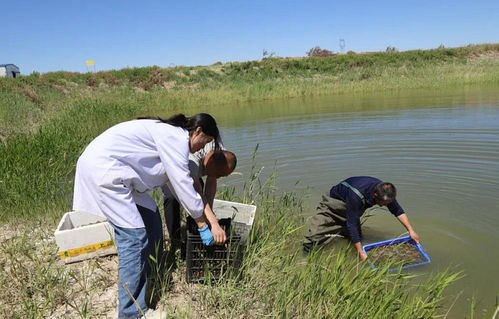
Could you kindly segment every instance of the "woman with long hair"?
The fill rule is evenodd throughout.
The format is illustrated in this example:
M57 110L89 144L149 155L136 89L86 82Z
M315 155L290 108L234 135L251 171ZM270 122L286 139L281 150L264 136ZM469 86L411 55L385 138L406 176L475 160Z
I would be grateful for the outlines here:
M177 195L180 202L197 224L204 245L224 244L226 236L212 211L205 210L202 198L194 188L188 165L188 156L204 147L207 143L214 141L217 148L221 141L217 124L213 117L205 113L200 113L190 117L179 114L166 119L156 118L144 118L120 123L108 129L93 140L79 157L76 168L73 203L73 210L86 212L105 216L113 227L118 254L119 268L118 294L119 304L119 318L139 318L149 309L145 299L149 256L154 254L157 261L161 262L163 245L162 223L156 203L149 194L153 189L168 183Z

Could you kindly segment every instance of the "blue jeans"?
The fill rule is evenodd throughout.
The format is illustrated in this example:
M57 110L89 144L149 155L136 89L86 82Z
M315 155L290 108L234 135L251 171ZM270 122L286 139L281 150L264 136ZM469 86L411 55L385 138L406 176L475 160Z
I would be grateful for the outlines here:
M155 212L137 205L145 226L144 228L125 228L117 226L111 223L115 232L115 242L118 252L119 272L118 289L119 311L118 318L140 318L142 314L146 312L148 308L146 301L147 279L150 270L149 263L153 260L149 259L149 255L153 256L158 263L162 263L163 253L163 237L161 217L158 210Z

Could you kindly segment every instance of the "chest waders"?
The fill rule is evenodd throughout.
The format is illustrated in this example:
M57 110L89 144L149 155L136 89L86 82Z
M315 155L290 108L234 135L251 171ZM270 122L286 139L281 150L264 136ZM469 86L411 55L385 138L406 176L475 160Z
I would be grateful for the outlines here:
M322 195L322 200L317 208L317 213L310 220L310 227L305 237L305 240L303 244L304 250L307 252L314 246L324 245L330 242L337 237L349 237L349 234L346 223L346 203L340 200L332 198L326 195ZM365 199L362 193L357 189L346 182L340 183L354 192L362 201L365 207ZM361 234L360 223L358 229L360 236Z

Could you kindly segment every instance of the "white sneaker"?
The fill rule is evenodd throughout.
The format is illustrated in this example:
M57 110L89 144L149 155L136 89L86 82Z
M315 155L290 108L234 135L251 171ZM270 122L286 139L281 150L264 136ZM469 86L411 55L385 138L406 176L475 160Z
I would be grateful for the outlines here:
M156 315L153 309L147 309L144 313L140 318L147 319L152 319L161 318L157 316ZM108 314L107 318L110 319L114 319L118 317L118 316L119 311L117 307L114 311Z
M144 314L141 318L148 319L157 319L160 317L157 314L156 315L154 309L149 308Z

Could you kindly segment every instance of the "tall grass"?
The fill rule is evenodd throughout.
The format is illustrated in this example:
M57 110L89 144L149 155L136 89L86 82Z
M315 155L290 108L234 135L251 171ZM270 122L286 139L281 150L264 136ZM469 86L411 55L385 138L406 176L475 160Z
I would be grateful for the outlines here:
M238 63L215 64L211 66L166 68L152 67L82 74L66 72L35 74L14 79L0 79L0 199L0 222L18 217L29 218L57 214L70 207L72 178L77 157L88 142L106 128L118 122L149 114L184 112L210 104L222 104L333 93L428 87L436 88L477 83L499 83L499 43L450 49L420 50L395 53L372 53L313 58L276 58Z
M108 103L95 104L88 100L82 100L59 114L56 119L49 122L39 129L35 134L15 136L4 145L0 145L1 168L0 173L0 196L2 200L0 207L0 220L4 220L8 216L17 218L21 217L25 218L39 216L58 210L67 209L72 197L72 181L76 160L86 144L102 130L117 121L132 117L132 113L127 109L127 105Z
M390 264L375 270L358 261L350 248L315 250L309 255L304 255L301 248L302 230L304 224L300 197L293 193L278 194L273 181L275 174L264 183L259 180L259 170L254 170L251 179L247 181L241 192L229 190L222 193L225 199L246 200L258 204L258 213L246 252L242 272L238 278L225 278L217 284L202 288L201 309L202 317L217 318L381 318L432 318L447 311L443 306L445 288L460 277L459 273L448 271L429 276L421 283L421 279L415 280L413 275L400 271L390 271Z
M110 101L134 105L138 114L151 108L176 110L210 104L224 104L280 98L336 93L410 88L450 86L483 83L499 83L499 43L446 49L420 50L392 53L368 53L306 58L272 58L259 61L236 62L207 66L163 68L156 67L132 68L92 73L56 72L24 76L17 79L0 79L0 135L6 137L26 131L30 132L62 110L82 99L90 99L97 103Z
M302 198L294 192L281 193L275 185L276 171L265 181L261 181L262 170L255 165L248 180L238 189L233 187L222 190L218 198L257 204L258 212L245 252L245 256L241 271L237 274L206 286L199 285L181 297L190 301L180 305L171 303L170 289L184 280L172 277L170 271L154 267L152 298L161 297L159 312L167 316L186 318L356 318L433 318L448 311L443 306L445 288L461 275L448 271L430 276L422 283L410 274L399 271L390 272L391 264L374 271L357 259L350 249L343 248L315 250L309 255L303 255L301 247L302 229L304 224ZM4 270L0 275L0 284L5 291L0 299L0 315L4 318L63 318L67 317L100 318L116 306L116 291L106 295L106 291L115 286L116 268L115 262L111 273L97 260L69 267L57 263L56 248L46 222L38 224L32 223L20 228L9 238L1 242L0 261ZM179 267L183 272L185 264Z
M300 244L302 223L301 199L292 193L278 194L272 182L258 182L255 174L255 182L248 182L246 192L223 192L233 200L240 200L243 196L258 205L258 213L246 252L240 276L224 278L218 282L207 286L198 285L194 294L186 294L182 297L191 301L184 306L170 304L171 275L167 273L155 273L157 284L153 287L162 295L161 314L185 318L260 318L264 317L291 318L432 318L447 311L442 305L444 289L460 275L446 272L431 276L422 285L410 275L400 272L389 272L389 266L373 271L366 264L357 262L356 255L345 249L315 251L306 257L302 255ZM4 318L67 318L101 318L115 307L116 290L106 294L110 287L115 287L116 265L111 272L102 267L100 260L86 262L69 267L56 262L55 245L42 224L35 232L24 228L2 244L0 258L4 270L0 275L3 294L0 300L0 315ZM176 286L182 282L172 282Z
M475 83L499 83L498 44L462 48L382 54L378 53L303 59L273 59L199 67L180 67L165 69L155 67L83 74L64 72L31 75L17 79L0 79L0 221L11 227L20 227L16 234L2 241L0 249L0 285L4 289L0 304L0 314L5 318L42 318L53 315L63 306L79 317L99 317L93 296L108 287L110 274L94 276L95 268L90 267L89 272L65 268L56 262L55 253L56 249L48 231L64 211L70 208L74 169L77 158L85 146L104 129L118 122L160 110L165 113L185 112L203 105L235 103L266 99L369 90L448 86ZM270 181L260 182L258 169L239 193L230 189L220 194L226 198L258 204L259 213L247 252L241 278L229 279L219 285L205 288L199 306L208 317L259 317L263 316L321 318L369 317L428 318L440 312L443 289L458 276L447 272L433 277L425 284L417 286L409 276L384 269L373 272L357 262L347 251L339 250L316 252L307 257L301 256L300 247L302 220L300 198L292 193L276 194L272 175ZM178 311L188 317L189 309L182 309ZM481 59L489 54L492 59Z

